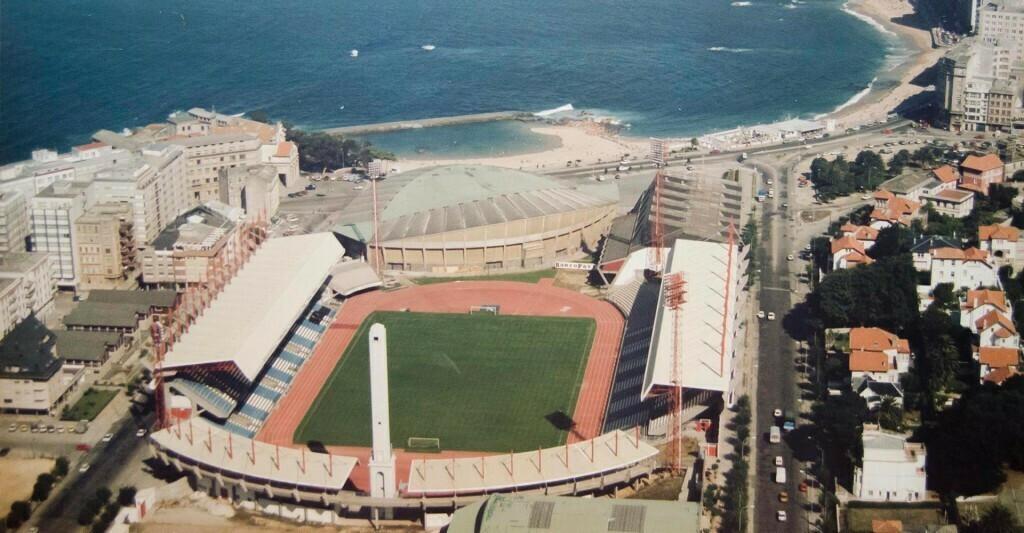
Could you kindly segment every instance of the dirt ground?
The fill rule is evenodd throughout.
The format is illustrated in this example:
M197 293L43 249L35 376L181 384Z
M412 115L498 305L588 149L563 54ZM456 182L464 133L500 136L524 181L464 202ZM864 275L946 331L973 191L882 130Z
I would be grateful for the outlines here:
M25 459L6 457L0 459L0 477L3 481L4 490L0 492L0 515L6 515L10 508L12 503L19 500L27 500L31 495L37 476L52 469L55 460L47 459Z
M226 530L236 533L259 533L270 531L296 533L321 533L331 531L344 531L348 533L370 533L374 531L366 522L353 522L344 526L304 525L238 512L233 518L226 518L212 514L202 509L187 506L161 507L149 516L145 522L132 526L131 531L141 533L222 533ZM384 527L381 531L394 533L417 532L425 531L419 527Z

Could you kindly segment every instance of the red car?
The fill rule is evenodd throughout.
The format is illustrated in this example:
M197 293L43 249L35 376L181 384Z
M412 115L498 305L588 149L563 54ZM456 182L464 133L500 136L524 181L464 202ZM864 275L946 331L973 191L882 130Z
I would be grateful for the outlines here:
M891 134L894 132L890 129L886 129L881 132L884 134Z
M87 444L82 443L75 446L76 451L88 451L92 448Z

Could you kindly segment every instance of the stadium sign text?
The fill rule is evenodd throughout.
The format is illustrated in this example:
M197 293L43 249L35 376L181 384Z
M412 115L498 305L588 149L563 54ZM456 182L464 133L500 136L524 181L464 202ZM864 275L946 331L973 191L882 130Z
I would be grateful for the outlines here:
M592 270L595 266L594 264L590 263L562 262L555 262L555 269L587 270Z

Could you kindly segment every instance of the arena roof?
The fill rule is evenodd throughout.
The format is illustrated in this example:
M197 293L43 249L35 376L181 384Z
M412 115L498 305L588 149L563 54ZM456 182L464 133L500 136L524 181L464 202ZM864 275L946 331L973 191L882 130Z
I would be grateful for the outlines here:
M544 177L516 170L482 165L452 165L420 169L392 176L377 183L381 240L393 240L524 219L616 203L615 194L594 194L592 189L578 190ZM368 188L342 210L334 231L354 240L368 242L372 236L372 195Z
M248 380L253 380L344 253L344 249L331 233L305 235L272 239L265 242L236 277L232 279L201 316L173 347L163 363L165 369L224 362L233 363Z
M655 386L672 386L673 380L674 320L679 320L680 331L678 351L680 359L679 382L686 388L719 391L728 391L731 372L736 311L741 290L745 284L743 277L746 254L740 252L737 246L732 246L731 274L727 276L730 244L679 239L675 241L667 260L666 276L680 272L683 276L685 296L678 313L665 309L665 290L660 295L641 397L646 397Z

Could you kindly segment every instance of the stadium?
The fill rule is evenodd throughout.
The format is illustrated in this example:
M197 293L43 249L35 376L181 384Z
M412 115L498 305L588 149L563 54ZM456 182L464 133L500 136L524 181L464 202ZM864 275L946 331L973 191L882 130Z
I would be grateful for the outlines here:
M583 250L596 250L599 240L606 233L616 213L618 190L613 184L595 183L573 187L527 172L482 165L451 165L420 169L398 174L376 183L376 201L379 208L377 231L374 235L372 189L366 188L341 211L339 220L333 229L348 251L379 262L383 269L438 273L510 271L539 268L560 259L577 257Z
M153 328L160 360L154 373L169 417L149 437L154 456L192 477L198 489L265 511L286 501L302 520L332 520L378 508L415 514L431 509L453 509L500 491L577 494L615 490L650 476L661 465L657 449L646 442L639 420L631 425L621 416L609 418L615 398L627 319L613 304L553 286L550 279L535 284L492 281L449 282L384 291L369 264L344 259L345 250L333 233L277 238L241 247L244 255L227 268L207 294L186 295L183 306ZM391 441L396 457L397 496L389 499L370 497L370 413L366 330L373 322L388 326Z

